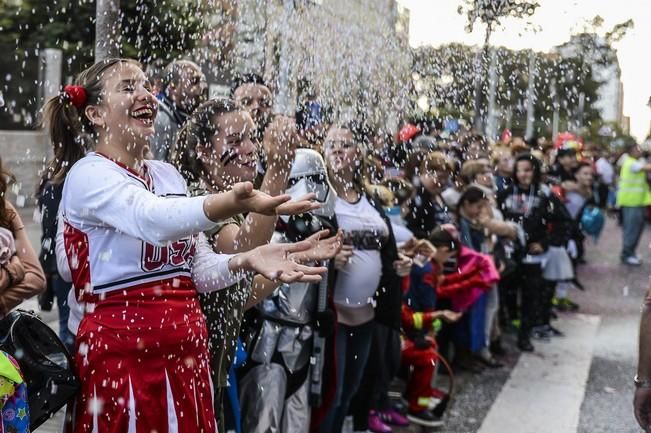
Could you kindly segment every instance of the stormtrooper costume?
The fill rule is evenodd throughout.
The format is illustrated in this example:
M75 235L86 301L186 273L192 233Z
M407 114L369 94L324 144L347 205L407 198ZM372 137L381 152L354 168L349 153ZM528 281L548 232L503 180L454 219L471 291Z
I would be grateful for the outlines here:
M320 378L323 362L324 322L328 322L325 297L332 279L325 276L320 284L299 283L285 284L278 287L274 293L248 312L242 328L242 333L249 359L239 372L240 397L243 428L244 433L262 433L271 432L300 433L309 431L311 411L310 404L319 401ZM302 216L282 217L271 242L296 241L307 237L325 228L335 229L334 212L336 196L328 180L325 164L320 154L310 149L298 149L290 174L286 193L296 198L311 192L316 193L320 208Z

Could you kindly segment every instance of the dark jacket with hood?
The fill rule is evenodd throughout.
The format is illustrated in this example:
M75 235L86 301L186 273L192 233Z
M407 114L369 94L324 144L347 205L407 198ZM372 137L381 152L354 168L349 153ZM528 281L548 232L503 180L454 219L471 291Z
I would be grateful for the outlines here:
M571 237L572 229L572 220L564 205L546 184L542 184L541 162L531 154L524 154L516 157L515 168L522 161L529 161L532 165L534 173L531 186L523 189L518 183L514 172L512 185L499 193L497 198L498 206L506 220L513 221L521 225L525 234L526 246L526 252L532 243L539 243L545 251L550 246L564 246Z
M423 239L427 239L432 230L443 224L454 223L454 212L445 205L442 198L440 204L437 199L422 186L418 189L413 199L409 202L408 211L405 217L406 226L413 233L416 238Z

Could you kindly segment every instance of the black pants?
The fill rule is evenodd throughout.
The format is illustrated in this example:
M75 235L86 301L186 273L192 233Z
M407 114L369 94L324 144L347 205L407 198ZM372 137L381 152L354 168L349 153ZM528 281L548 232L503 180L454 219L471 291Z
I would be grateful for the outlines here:
M528 338L531 330L536 325L543 324L545 315L549 315L551 306L551 298L549 298L549 309L546 306L548 296L547 287L548 283L542 278L542 270L539 264L521 264L519 271L521 277L520 284L520 303L519 307L520 317L520 338Z
M507 275L502 276L498 286L499 292L499 297L500 305L498 311L500 324L504 329L509 325L511 321L519 317L518 296L519 287L521 284L521 280L519 272L517 270Z
M599 203L598 202L599 207L603 209L607 208L608 205L609 187L608 185L603 183L599 182L597 188Z
M384 325L376 322L368 362L358 391L351 404L351 412L353 416L354 431L368 431L368 416L371 409L380 410L385 410L389 408L390 404L388 397L389 386L400 368L400 359L401 349L399 332Z
M555 294L555 290L556 282L552 282L544 280L543 281L542 300L541 309L540 320L539 324L544 325L549 325L551 320L552 307L553 303L552 302Z

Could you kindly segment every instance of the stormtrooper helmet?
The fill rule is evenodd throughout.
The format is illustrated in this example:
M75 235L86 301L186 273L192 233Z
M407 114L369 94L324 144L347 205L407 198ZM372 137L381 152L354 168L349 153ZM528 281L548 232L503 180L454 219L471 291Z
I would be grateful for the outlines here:
M310 149L297 149L292 167L288 179L288 187L286 191L294 200L309 193L315 193L317 202L322 206L310 212L312 215L321 217L330 218L334 216L336 197L334 190L329 181L324 160L318 152Z

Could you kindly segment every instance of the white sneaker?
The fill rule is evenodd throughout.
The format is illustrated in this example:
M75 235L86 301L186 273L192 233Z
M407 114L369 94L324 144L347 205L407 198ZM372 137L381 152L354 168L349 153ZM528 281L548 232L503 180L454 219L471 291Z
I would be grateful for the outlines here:
M429 398L428 409L432 410L438 406L442 401L443 400L435 397L431 397Z
M623 260L623 263L630 266L640 266L642 263L640 259L634 256L629 256Z
M353 420L352 416L347 416L344 420L344 421L341 432L344 433L353 433Z

